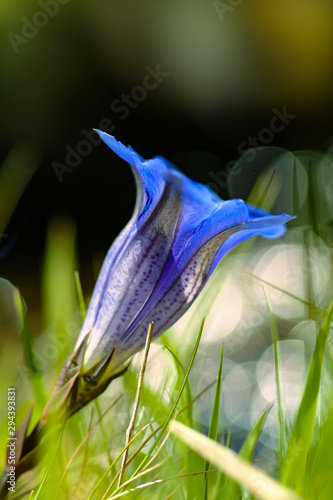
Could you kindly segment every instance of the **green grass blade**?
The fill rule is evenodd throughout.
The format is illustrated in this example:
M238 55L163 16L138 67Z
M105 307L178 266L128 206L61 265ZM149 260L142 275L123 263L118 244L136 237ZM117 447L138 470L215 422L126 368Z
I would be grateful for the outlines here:
M221 493L225 480L226 480L225 475L223 472L219 472L217 477L215 481L213 492L212 500L220 500L221 498Z
M216 387L213 406L208 435L208 437L214 440L218 439L217 438L219 421L219 413L221 394L222 370L223 365L223 361L224 345L222 345L220 357L219 367ZM209 480L208 475L205 475L204 480L204 500L207 500L208 496L208 482ZM207 460L205 463L205 471L209 471L210 464Z
M293 165L293 175L292 180L293 182L292 187L292 191L293 211L293 215L296 215L300 210L301 202L300 204L299 193L299 187L298 174L297 161L295 157Z
M165 345L166 348L173 358L177 372L178 378L176 386L180 388L182 384L183 380L186 375L186 371L178 357L169 346ZM192 394L190 385L188 379L185 387L186 393L186 398L185 398L187 409L186 413L187 415L187 425L193 425L193 409L191 404L192 398Z
M249 432L239 453L239 456L249 461L252 460L256 445L263 430L264 425L266 421L268 415L273 407L273 402L265 408Z
M184 392L185 398L184 397L185 403L186 411L184 411L184 418L183 422L187 425L192 426L193 424L193 405L191 404L192 400L192 393L190 385L188 378L187 381ZM178 357L168 345L164 345L173 358L174 362L177 372L177 381L175 386L175 390L179 390L181 388L183 380L186 375L186 371ZM193 498L195 494L195 486L192 478L188 476L185 480L186 488L186 494L187 498ZM196 466L193 463L193 454L188 452L185 456L184 461L185 471L191 471ZM183 494L181 489L179 493Z
M110 465L112 464L112 460L109 449L108 444L107 434L105 430L104 424L102 418L102 411L99 402L98 398L94 400L95 406L100 423L99 425L103 444L105 449L106 454L108 458L109 464Z
M262 432L265 422L270 411L274 404L269 404L264 410L249 432L239 453L239 456L248 461L252 460L256 445ZM238 500L241 496L241 491L239 485L235 481L228 477L224 486L222 492L220 492L221 497L230 500Z
M139 430L137 433L130 441L120 452L110 465L104 472L100 478L98 480L88 497L87 500L91 500L95 494L101 484L108 474L113 468L118 461L122 456L125 450L126 449L130 447L133 442L134 442L144 429Z
M267 306L269 313L270 327L272 336L274 352L275 379L277 395L278 414L279 426L279 459L281 464L285 455L287 444L287 426L284 408L283 403L283 388L281 374L281 356L279 340L279 336L277 324L276 319L270 307L266 293L265 289L263 288L266 299Z
M230 428L228 432L228 433L225 439L225 442L223 444L228 448L232 447L231 446L232 432Z
M82 321L86 320L85 319L86 313L86 308L83 294L81 282L79 274L77 270L76 270L74 274L75 282L77 293L78 300L81 313Z
M320 427L319 431L322 438L318 440L313 444L308 461L306 473L307 480L306 487L308 498L314 499L327 500L332 500L333 482L333 451L332 447L333 437L333 404L326 419Z
M297 296L297 295L293 294L287 290L277 286L252 273L246 273L249 277L261 282L262 283L284 294L289 297L294 299L296 301L305 305L309 308L312 308L315 312L319 314L323 314L325 311L318 307L312 302L310 301Z
M177 421L173 421L171 425L171 432L199 454L208 460L217 467L224 471L225 474L229 476L239 484L244 487L259 500L300 500L299 496L254 466L248 463L231 450L216 442L196 431L185 426Z
M219 412L221 395L222 375L223 359L224 349L224 345L222 345L220 357L219 367L216 387L212 412L208 436L212 439L216 440L217 439L219 420Z
M305 482L305 474L306 462L312 441L320 384L321 374L325 348L333 315L333 301L327 311L323 319L318 335L314 352L310 364L305 387L288 446L286 457L282 465L281 479L284 484L301 490Z
M169 408L167 404L160 398L158 393L147 384L143 384L141 395L141 405L149 409L150 414L153 420L155 420L158 424L162 424L167 417L169 413ZM136 373L130 369L123 375L123 383L126 390L130 398L134 398L137 385L137 373Z
M175 412L180 399L183 392L186 386L189 375L197 352L201 338L205 320L203 320L198 334L193 352L190 361L186 374L184 378L182 386L177 396L170 412L163 426L150 449L146 454L144 458L135 472L132 477L133 477L139 473L148 461L159 440L160 440L168 426Z

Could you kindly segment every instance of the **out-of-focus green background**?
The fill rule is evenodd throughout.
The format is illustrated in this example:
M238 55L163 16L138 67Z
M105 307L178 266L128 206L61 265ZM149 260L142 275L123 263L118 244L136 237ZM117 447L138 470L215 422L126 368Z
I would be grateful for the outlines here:
M272 353L265 296L262 290L262 279L273 285L269 299L280 325L284 346L287 412L294 410L314 341L319 312L327 307L332 291L333 148L333 1L326 0L257 0L236 2L201 0L154 1L122 0L40 0L2 0L0 6L0 276L0 360L11 382L17 372L12 363L23 364L19 321L13 306L11 284L19 288L26 303L31 334L41 354L38 358L41 370L48 374L48 360L59 363L68 354L79 328L80 320L71 318L76 305L73 271L79 269L85 297L90 297L105 252L131 215L135 195L134 182L128 167L103 145L93 145L98 136L90 135L93 127L112 129L115 136L147 158L161 154L199 182L209 184L222 198L241 197L279 213L284 212L298 215L285 239L241 247L248 257L236 254L221 271L205 298L190 329L196 333L201 314L213 306L205 327L206 357L202 358L203 385L215 377L222 338L226 345L224 425L236 428L236 438L246 432L261 408L275 398ZM276 445L274 425L264 433L263 443L272 451ZM189 316L174 328L175 339L182 338ZM208 417L202 409L201 420L207 425ZM43 332L44 344L37 344Z

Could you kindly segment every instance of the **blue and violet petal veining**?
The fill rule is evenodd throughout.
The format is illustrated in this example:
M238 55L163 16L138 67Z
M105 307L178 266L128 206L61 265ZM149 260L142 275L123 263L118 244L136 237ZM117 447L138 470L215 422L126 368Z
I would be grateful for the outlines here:
M274 216L263 210L249 205L239 199L223 201L209 188L188 178L160 156L146 162L135 152L104 132L97 131L108 146L131 166L137 186L137 198L132 218L110 248L97 281L82 330L77 342L77 347L85 336L89 335L84 361L84 370L88 370L107 356L116 347L109 371L113 372L131 356L143 347L149 323L155 321L154 337L162 333L184 314L201 290L219 262L227 252L246 239L259 235L269 238L276 238L284 233L286 224L292 217L285 215Z

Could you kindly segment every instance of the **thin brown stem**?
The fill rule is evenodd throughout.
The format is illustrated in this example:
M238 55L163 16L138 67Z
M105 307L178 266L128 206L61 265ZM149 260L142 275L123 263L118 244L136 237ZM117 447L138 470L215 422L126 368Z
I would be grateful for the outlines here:
M126 432L125 451L123 455L118 482L118 489L122 482L123 476L125 471L129 448L128 446L131 439L132 431L133 433L136 418L138 410L140 397L146 365L154 326L154 321L149 324L146 340L143 358L139 376L137 389L132 414L128 428Z

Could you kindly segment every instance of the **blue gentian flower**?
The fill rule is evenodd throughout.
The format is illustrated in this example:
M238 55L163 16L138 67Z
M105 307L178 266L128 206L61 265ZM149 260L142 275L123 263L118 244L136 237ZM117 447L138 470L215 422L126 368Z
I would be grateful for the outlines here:
M239 243L257 235L272 239L281 236L285 230L285 225L292 217L285 215L272 215L261 209L248 205L240 199L223 201L208 187L190 179L162 157L158 157L145 161L133 149L125 146L107 133L97 131L102 139L117 155L130 164L136 181L137 193L136 205L131 220L113 243L106 257L96 284L82 329L76 345L77 350L84 342L84 355L81 369L82 373L92 373L108 359L107 374L115 373L124 362L143 347L150 321L154 321L154 338L164 332L184 314L198 295L222 258Z

